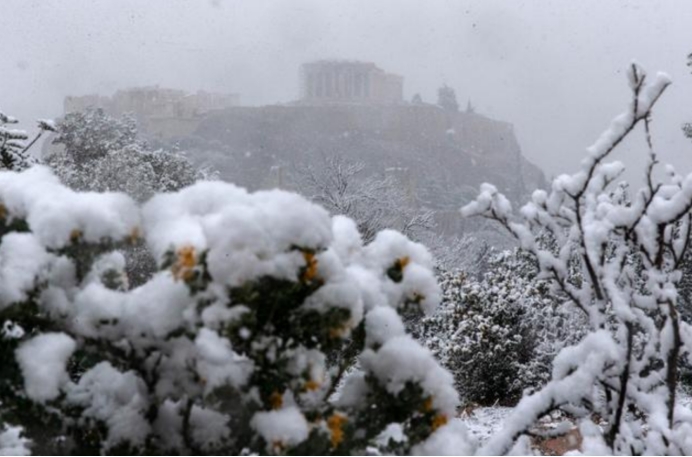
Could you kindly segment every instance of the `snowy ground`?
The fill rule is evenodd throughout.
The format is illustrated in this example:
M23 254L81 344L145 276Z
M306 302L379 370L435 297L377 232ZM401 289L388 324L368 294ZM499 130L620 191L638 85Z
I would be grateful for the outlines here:
M513 409L509 407L494 406L492 407L480 407L468 412L464 412L457 420L465 424L470 434L476 438L481 445L494 434L501 429L506 419ZM692 395L688 392L678 392L678 402L688 408L692 408ZM557 426L562 420L555 418L542 420L543 425L549 428Z
M480 442L487 440L492 434L501 429L505 419L513 408L505 407L495 406L493 407L480 407L475 409L469 413L463 413L461 417L457 419L465 424L470 433Z

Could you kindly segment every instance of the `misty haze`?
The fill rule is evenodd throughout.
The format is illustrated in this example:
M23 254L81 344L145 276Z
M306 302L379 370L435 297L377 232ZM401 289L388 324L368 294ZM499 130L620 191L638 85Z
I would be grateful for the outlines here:
M692 45L688 37L692 3L634 0L597 1L249 0L0 0L3 55L0 59L0 455L692 455L692 110Z

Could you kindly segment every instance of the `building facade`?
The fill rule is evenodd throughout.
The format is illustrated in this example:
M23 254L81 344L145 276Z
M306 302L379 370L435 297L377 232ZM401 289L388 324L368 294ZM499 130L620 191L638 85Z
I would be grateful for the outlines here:
M398 103L403 102L403 77L385 72L373 63L367 62L330 60L322 60L314 62L303 64L301 68L301 101L309 103Z
M189 94L181 90L162 88L154 86L118 90L111 98L97 95L69 96L64 99L64 113L82 111L88 108L100 108L113 115L121 115L125 113L132 113L142 121L157 118L166 118L189 119L204 115L209 112L239 105L239 96L235 94L223 94L200 91L193 94Z

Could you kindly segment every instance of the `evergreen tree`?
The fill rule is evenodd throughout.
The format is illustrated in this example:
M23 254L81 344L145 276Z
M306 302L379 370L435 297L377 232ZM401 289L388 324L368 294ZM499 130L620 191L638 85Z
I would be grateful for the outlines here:
M27 144L28 136L24 130L12 129L6 126L19 123L17 119L0 111L0 170L14 170L18 171L28 168L35 161L29 156L28 151L42 135L44 131L54 131L55 127L52 121L46 120L39 120L38 123L39 132L33 140Z
M440 275L440 283L443 293L441 305L434 315L423 319L423 337L426 344L455 377L456 386L466 402L484 405L502 404L513 405L521 398L525 390L542 386L550 380L552 358L566 345L575 344L584 336L587 324L583 318L563 306L560 295L551 290L549 281L537 278L538 267L528 253L515 249L495 254L490 258L486 273L478 281L461 271L443 271Z
M110 191L124 192L139 201L145 201L157 192L178 190L204 177L203 173L196 169L182 154L159 150L153 151L148 149L146 142L139 139L135 119L127 115L117 118L110 116L101 109L89 109L85 111L68 113L57 125L57 132L53 143L60 146L47 158L47 162L67 185L77 190Z
M476 112L475 109L475 108L471 102L470 98L467 103L466 112L466 113L470 114L474 114Z
M438 89L438 99L437 104L441 107L447 111L454 112L459 112L459 107L454 89L450 87L445 84Z

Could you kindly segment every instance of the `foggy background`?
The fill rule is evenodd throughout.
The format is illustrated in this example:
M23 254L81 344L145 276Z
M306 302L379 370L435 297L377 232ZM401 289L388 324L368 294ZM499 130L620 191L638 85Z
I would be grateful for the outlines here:
M586 148L629 101L624 69L634 58L651 73L662 69L675 81L655 110L654 141L663 160L673 162L681 172L692 172L692 144L681 135L680 124L692 120L692 79L685 58L692 50L691 30L692 1L536 1L352 0L346 1L286 0L119 0L0 0L0 29L2 33L2 57L0 61L0 109L21 119L21 127L31 130L35 118L60 116L64 96L97 93L111 95L116 89L147 85L184 89L240 93L242 105L259 105L290 101L298 98L300 63L321 58L370 60L387 71L403 75L406 100L419 92L426 102L435 102L437 88L444 82L455 89L462 110L470 98L478 113L513 123L525 156L541 167L548 177L575 170ZM629 141L619 155L633 172L641 175L642 149L639 141Z

